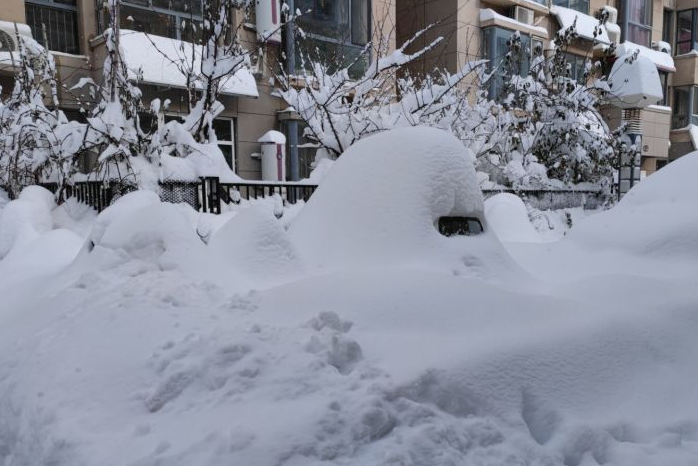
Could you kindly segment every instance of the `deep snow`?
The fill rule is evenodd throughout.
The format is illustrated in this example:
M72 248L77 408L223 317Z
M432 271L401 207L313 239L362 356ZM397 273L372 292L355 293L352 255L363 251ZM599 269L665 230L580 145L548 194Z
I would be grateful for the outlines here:
M690 180L698 168L698 153L679 159L635 187L615 209L576 219L568 234L557 242L528 241L515 232L527 230L519 203L505 199L498 215L472 195L467 158L443 132L415 129L367 139L335 164L310 202L277 220L273 201L247 206L218 217L198 214L185 205L166 205L146 191L129 194L98 216L75 204L48 211L40 190L0 207L0 231L9 252L0 262L0 465L91 465L525 465L695 465L698 458L698 347L695 336L698 331L698 188ZM455 211L491 216L481 236L443 238L427 229L435 217ZM341 198L341 192L359 172L367 186ZM428 170L430 156L446 172L418 178L419 169ZM399 166L399 157L420 165L413 170ZM504 220L506 209L518 215L509 226Z

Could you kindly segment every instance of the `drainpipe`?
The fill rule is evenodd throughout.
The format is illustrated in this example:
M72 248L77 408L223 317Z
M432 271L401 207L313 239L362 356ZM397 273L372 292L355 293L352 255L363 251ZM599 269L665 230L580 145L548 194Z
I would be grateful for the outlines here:
M286 56L287 72L289 79L295 74L295 46L294 21L289 21L289 16L295 16L295 11L294 0L285 0L288 7L285 27L286 41L285 52ZM290 155L290 175L291 181L298 181L300 177L299 172L298 142L298 122L292 119L287 122Z

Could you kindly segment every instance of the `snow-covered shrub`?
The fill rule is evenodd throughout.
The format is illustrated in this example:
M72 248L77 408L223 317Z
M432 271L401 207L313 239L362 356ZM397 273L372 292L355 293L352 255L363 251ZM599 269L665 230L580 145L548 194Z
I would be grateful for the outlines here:
M514 187L541 187L586 182L601 184L607 183L622 148L619 142L621 130L611 131L601 116L599 109L607 90L599 61L586 60L583 75L573 79L567 53L570 44L577 36L575 25L559 32L553 41L554 49L550 56L544 58L542 50L533 50L534 57L528 76L519 76L518 71L522 56L532 53L523 43L518 32L509 39L509 51L501 62L495 66L495 74L503 80L503 89L495 103L488 102L480 105L488 109L496 123L486 146L478 155L478 168L489 173L504 184ZM613 46L605 51L608 57L613 53ZM602 18L597 29L604 23Z
M484 61L469 62L456 74L441 72L437 77L427 76L420 79L411 78L407 72L407 65L421 58L444 39L440 37L415 53L405 52L427 32L428 28L419 32L395 51L389 51L389 36L378 32L375 37L349 65L343 67L335 63L312 58L313 54L307 51L301 53L304 64L294 77L282 73L278 78L281 87L277 92L288 104L296 110L307 126L306 136L315 141L332 157L339 156L357 141L371 134L401 127L421 125L449 128L455 118L463 94L458 88L465 78L472 76L476 69L484 65ZM351 67L362 60L370 62L361 76L352 77Z
M81 137L85 129L77 122L68 122L63 112L58 109L56 70L55 63L51 54L33 39L17 34L17 39L19 44L18 69L13 88L8 98L4 101L0 101L0 185L6 189L11 197L16 197L25 186L37 183L51 176L62 187L76 170L77 157L82 150ZM61 188L57 194L60 198Z

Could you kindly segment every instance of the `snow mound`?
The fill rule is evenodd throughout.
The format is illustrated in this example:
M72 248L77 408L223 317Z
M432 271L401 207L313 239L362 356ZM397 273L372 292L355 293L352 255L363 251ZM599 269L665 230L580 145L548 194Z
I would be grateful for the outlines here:
M244 209L221 227L213 236L210 242L209 247L213 260L220 261L235 269L246 278L257 282L261 280L265 282L276 277L292 276L299 271L301 267L294 248L288 238L282 222L274 216L273 205L267 204L261 204Z
M60 228L67 229L83 237L87 237L94 221L97 216L96 210L87 204L79 202L75 197L68 199L62 204L52 211L53 224L55 228Z
M55 206L53 194L46 189L36 186L31 186L24 189L20 194L18 199L11 201L5 205L0 214L0 259L6 256L17 245L28 243L42 234L51 230L53 225L51 211Z
M615 208L587 218L572 230L569 238L592 248L616 248L642 254L698 257L698 186L693 178L698 171L698 152L693 152L675 161L641 182L628 192Z
M202 256L203 243L193 229L187 216L182 210L182 206L161 202L156 194L148 191L136 191L121 198L97 217L89 239L88 250L100 250L104 249L121 252L130 257L156 263L163 270L192 267Z
M306 206L291 225L289 231L302 256L312 264L331 267L371 263L385 264L405 261L425 251L444 249L451 239L440 235L435 225L441 216L479 217L485 227L486 233L478 236L489 237L483 214L484 205L469 151L452 135L437 129L421 127L412 127L389 131L371 136L350 147L340 158ZM476 237L470 237L472 244L476 243Z
M541 238L533 226L529 219L527 208L521 198L511 193L501 193L491 197L485 201L485 211L488 224L500 240L506 242L540 242Z

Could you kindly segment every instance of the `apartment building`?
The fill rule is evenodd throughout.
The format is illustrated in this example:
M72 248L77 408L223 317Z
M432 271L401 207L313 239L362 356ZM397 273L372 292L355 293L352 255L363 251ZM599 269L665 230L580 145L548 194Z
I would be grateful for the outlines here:
M633 119L639 119L642 135L642 171L649 175L672 160L698 148L698 117L698 0L398 0L396 4L397 31L398 43L402 42L429 24L437 24L415 47L426 45L439 35L447 39L413 69L417 73L425 73L439 65L453 72L469 60L484 58L497 63L506 51L506 42L516 30L533 51L541 48L545 52L551 50L551 41L559 30L570 26L576 18L578 37L570 48L568 56L574 78L582 75L585 57L598 59L603 56L603 49L611 42L618 43L616 57L635 50L650 59L657 67L664 92L664 100L632 114ZM612 18L599 36L594 38L594 26L598 24L597 15L606 5L617 9L617 18ZM616 127L624 117L622 109L608 105L602 112L611 127ZM526 63L522 63L521 72L527 72ZM490 95L496 94L496 89L490 89Z
M23 34L31 35L51 50L57 64L60 105L69 117L80 119L79 107L88 105L90 97L72 88L82 78L90 78L100 83L105 49L102 33L107 22L104 0L3 0L0 12L0 85L6 94L12 89L13 75L17 71L12 62L13 40L16 28ZM277 41L261 46L257 32L257 8L273 8L272 14L281 15L280 1L276 0L257 0L251 15L247 18L238 10L232 19L234 25L241 25L241 41L252 54L253 69L232 77L225 84L221 100L225 109L214 123L219 145L232 169L244 179L261 179L261 171L259 138L270 130L288 131L288 121L298 119L279 98L273 96L274 78L280 66L284 66L280 33ZM169 100L168 119L185 114L188 108L183 79L160 52L169 50L174 53L193 39L190 24L202 21L201 0L121 0L122 46L129 69L142 71L140 84L146 107L154 99ZM363 49L370 39L374 20L387 16L394 20L394 8L389 0L296 0L296 7L306 12L301 21L306 49L316 49L328 57L340 49L349 58ZM301 136L300 163L300 177L308 176L314 151Z

